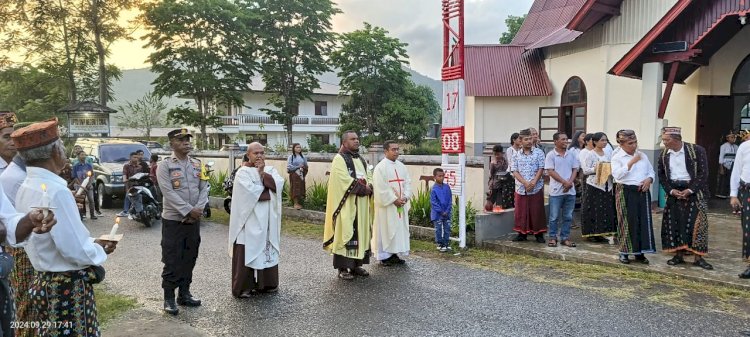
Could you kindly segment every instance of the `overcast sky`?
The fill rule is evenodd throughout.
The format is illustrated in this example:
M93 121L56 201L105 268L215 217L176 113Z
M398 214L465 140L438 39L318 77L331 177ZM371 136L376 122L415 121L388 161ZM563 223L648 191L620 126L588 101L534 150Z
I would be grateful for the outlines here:
M385 28L393 36L408 44L408 52L411 67L415 70L438 80L442 55L441 0L337 0L338 6L344 13L334 17L334 31L339 32L347 32L361 28L364 21ZM466 0L465 35L467 44L478 44L497 43L499 36L506 30L504 20L509 15L521 15L527 12L534 0ZM113 45L113 61L119 66L126 69L147 67L144 60L150 51L142 49L142 41L127 43L123 42Z

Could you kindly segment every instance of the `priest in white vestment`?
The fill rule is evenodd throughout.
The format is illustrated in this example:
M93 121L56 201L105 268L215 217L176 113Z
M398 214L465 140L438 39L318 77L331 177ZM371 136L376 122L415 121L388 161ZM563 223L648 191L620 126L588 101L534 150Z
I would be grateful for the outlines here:
M248 154L249 161L240 168L235 175L231 208L229 235L229 253L232 258L232 294L236 297L245 298L259 292L276 292L278 285L279 241L280 237L282 199L281 193L285 181L275 168L265 164L264 147L256 142L248 146Z
M411 190L411 182L405 165L397 160L399 153L399 145L391 140L384 143L385 158L376 165L373 178L375 211L373 229L372 246L377 258L383 265L388 266L406 263L398 254L404 256L408 255L410 249L409 232L409 222L408 215L410 206Z

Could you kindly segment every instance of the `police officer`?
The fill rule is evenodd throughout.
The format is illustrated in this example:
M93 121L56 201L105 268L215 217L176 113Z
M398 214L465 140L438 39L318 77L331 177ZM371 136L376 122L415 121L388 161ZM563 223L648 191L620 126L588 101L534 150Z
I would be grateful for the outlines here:
M189 289L201 239L199 230L200 220L205 206L208 202L208 182L201 174L201 161L187 155L192 151L191 134L184 128L169 132L168 137L173 152L171 156L167 156L158 167L156 172L157 178L163 197L162 230L162 261L164 265L162 276L162 286L164 290L164 311L175 316L179 312L177 304L184 306L201 306L201 301L192 296ZM179 289L176 303L175 301L175 288Z

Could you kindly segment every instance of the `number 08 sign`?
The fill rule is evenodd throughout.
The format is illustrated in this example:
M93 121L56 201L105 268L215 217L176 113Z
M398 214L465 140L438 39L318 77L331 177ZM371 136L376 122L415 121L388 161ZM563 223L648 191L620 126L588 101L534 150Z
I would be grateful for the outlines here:
M457 154L464 153L464 126L459 127L443 128L441 131L441 137L442 153L447 154Z

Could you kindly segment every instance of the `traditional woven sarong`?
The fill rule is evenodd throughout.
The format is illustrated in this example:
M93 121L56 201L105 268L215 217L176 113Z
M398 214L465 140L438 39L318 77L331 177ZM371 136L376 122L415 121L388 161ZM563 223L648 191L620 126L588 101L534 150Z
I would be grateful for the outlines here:
M23 322L37 321L31 317L30 304L29 289L34 279L35 271L24 249L20 248L6 247L6 251L14 258L14 269L10 276L10 284L14 293L16 312L16 321ZM20 325L15 330L15 337L31 337L35 336L34 329L30 329Z
M639 186L631 185L615 184L615 201L617 213L618 230L617 235L620 252L624 254L632 254L655 253L655 243L653 231L653 226L651 214L651 201L649 192L638 192Z
M490 191L490 196L487 198L494 204L500 206L504 209L514 208L515 202L514 198L515 190L515 182L513 178L511 178L498 182L498 188Z
M50 324L43 324L36 327L35 336L100 336L99 326L93 286L91 280L95 279L94 271L88 269L65 272L37 272L30 289L31 309L38 322L50 322Z
M13 294L8 277L13 266L13 258L7 252L2 252L0 255L0 336L13 336L11 326L15 316L14 313L14 305Z
M539 234L547 231L547 223L546 214L544 206L544 191L542 190L532 195L523 195L516 193L515 196L515 225L513 230L521 234Z
M750 262L750 184L741 181L740 187L738 193L738 197L742 204L742 213L741 222L743 230L743 243L742 256L745 261Z
M664 210L661 234L663 250L667 252L674 252L682 250L686 250L702 256L708 252L708 231L707 202L703 197L703 193L699 190L698 193L690 195L687 199L681 200L673 196L668 196ZM687 188L673 182L674 189L681 191Z
M586 184L586 202L584 205L585 212L582 212L582 237L611 236L616 234L617 230L617 218L615 210L615 203L613 191L604 191L595 187Z
M306 189L305 182L304 178L296 171L289 174L290 190L291 198L300 200L305 198Z

